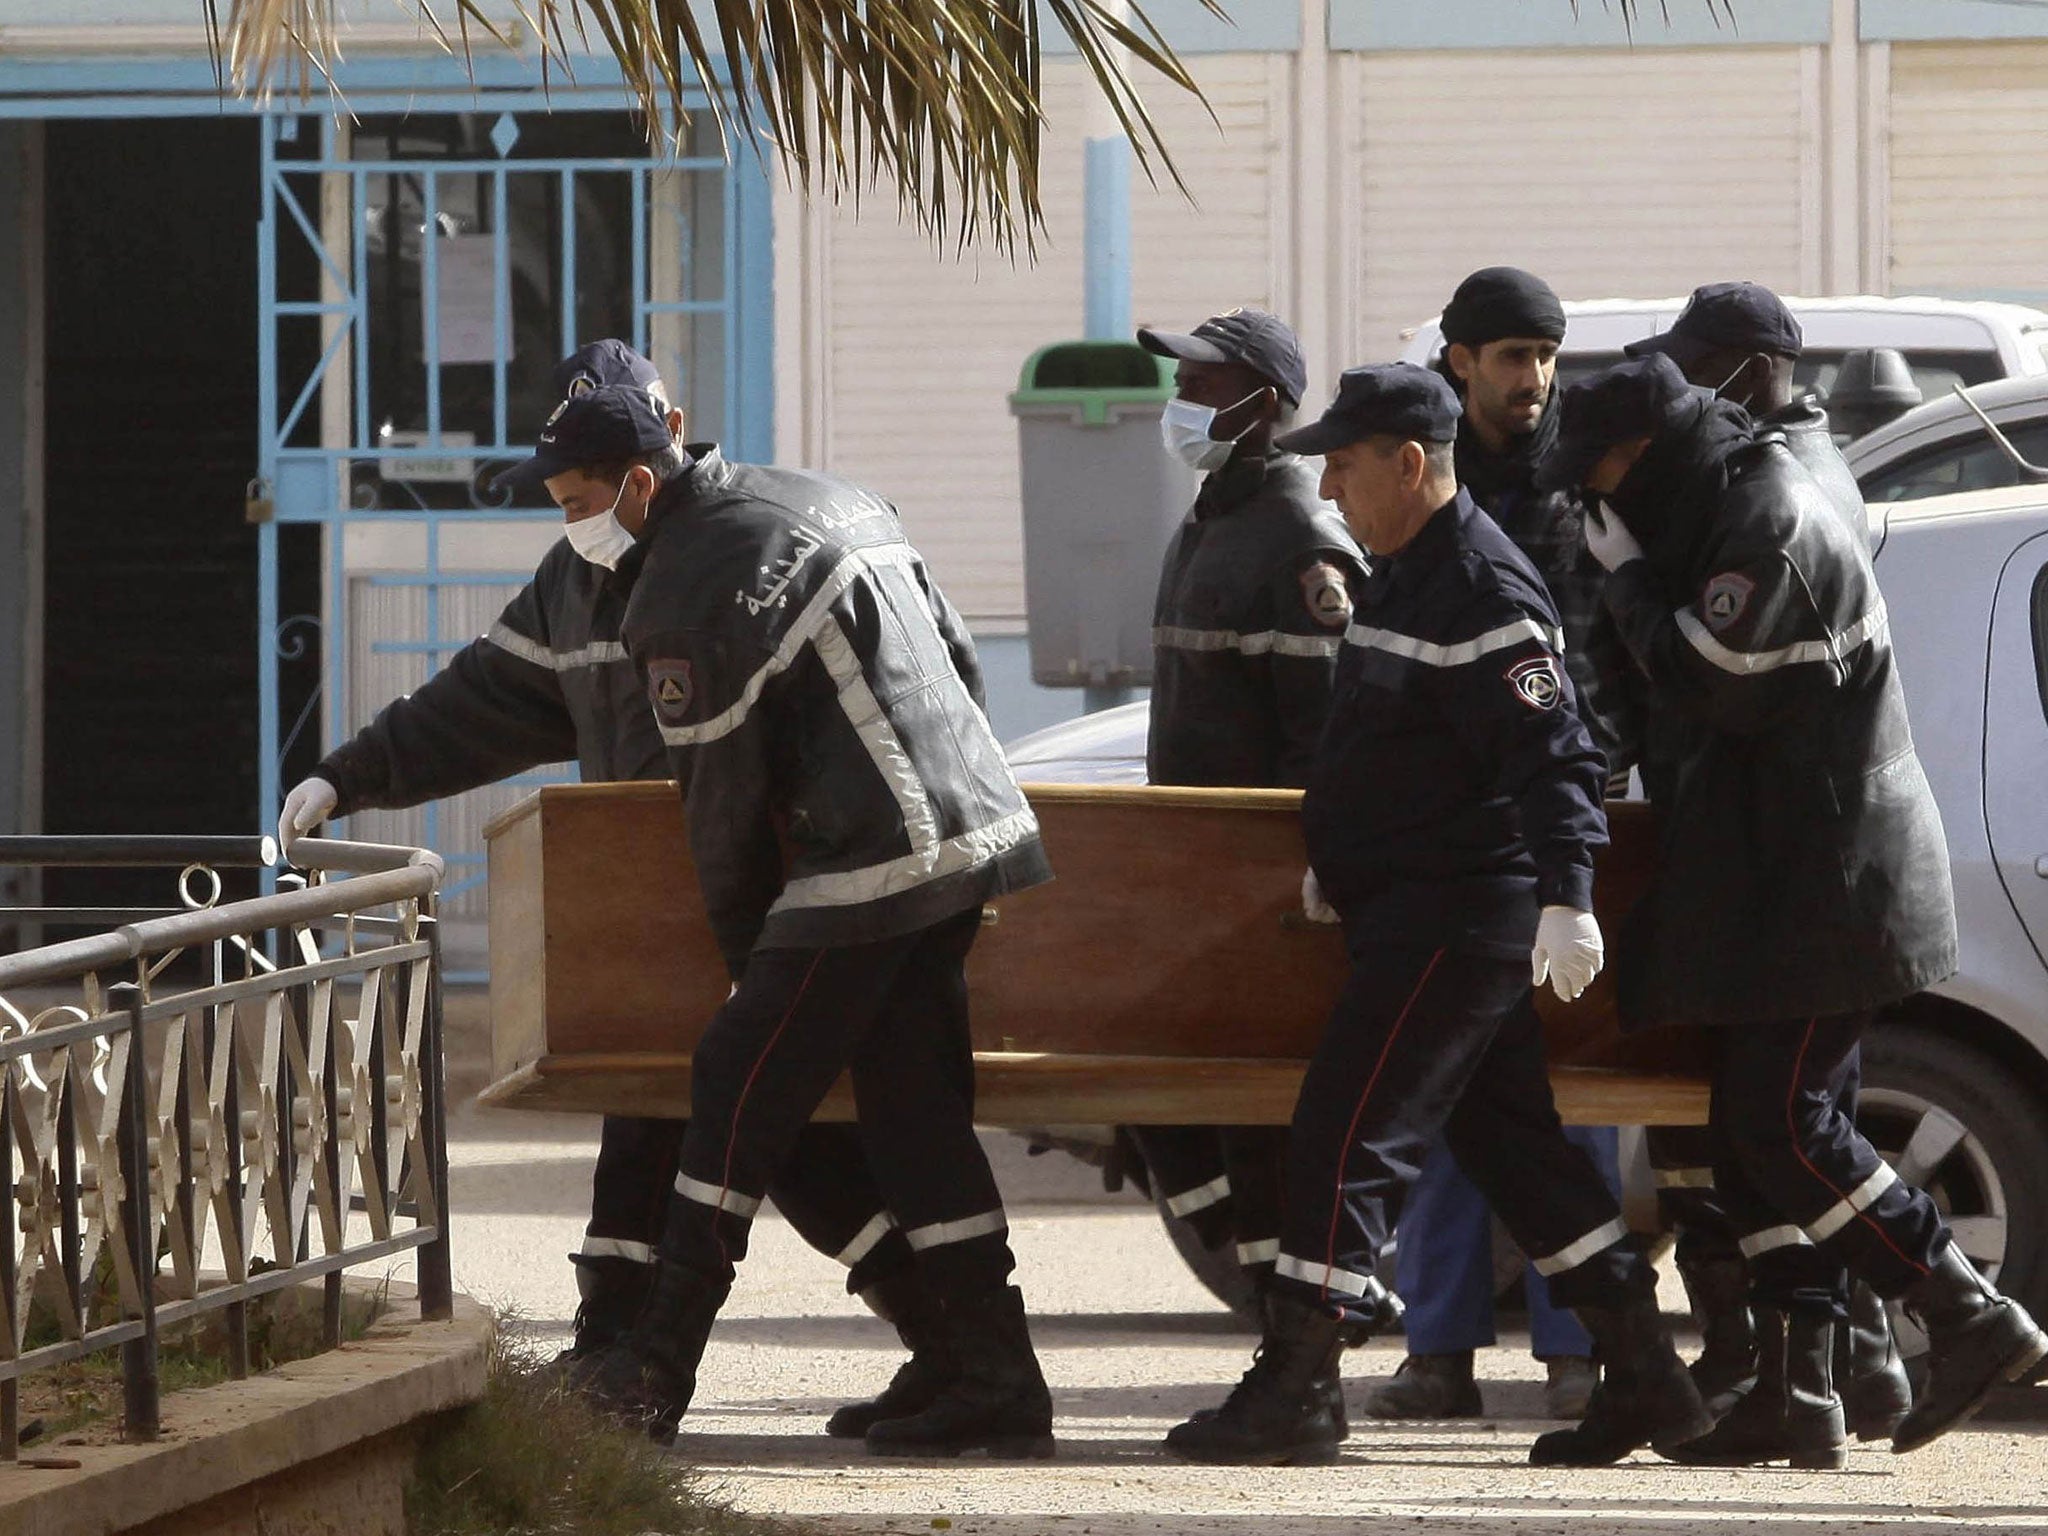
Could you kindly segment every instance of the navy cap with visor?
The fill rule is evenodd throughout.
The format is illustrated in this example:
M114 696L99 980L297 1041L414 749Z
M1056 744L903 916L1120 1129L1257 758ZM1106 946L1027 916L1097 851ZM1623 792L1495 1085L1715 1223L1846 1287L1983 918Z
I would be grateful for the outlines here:
M1138 344L1156 355L1194 362L1242 364L1269 381L1290 405L1298 405L1306 388L1306 366L1297 336L1285 322L1262 310L1238 308L1204 321L1185 335L1147 327L1137 330Z
M666 405L667 397L659 371L651 361L618 338L605 338L585 345L556 365L552 378L556 397L564 399L608 386L633 385L647 389Z
M1341 374L1335 396L1317 421L1274 438L1277 448L1302 455L1320 455L1378 435L1406 441L1447 442L1455 439L1462 407L1454 390L1437 371L1404 362L1353 368Z
M535 455L498 476L493 487L532 488L560 474L648 457L671 445L672 439L666 423L643 388L608 384L564 400L539 436Z
M1763 353L1796 360L1803 350L1803 333L1798 321L1775 292L1755 282L1725 282L1700 286L1667 332L1625 346L1627 357L1641 358L1660 353L1671 356L1683 369L1716 352Z

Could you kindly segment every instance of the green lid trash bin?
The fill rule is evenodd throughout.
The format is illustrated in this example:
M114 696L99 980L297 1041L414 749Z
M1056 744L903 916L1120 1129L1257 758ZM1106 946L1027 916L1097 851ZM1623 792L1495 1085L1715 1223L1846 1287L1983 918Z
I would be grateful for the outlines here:
M1044 347L1029 357L1009 404L1018 424L1032 679L1042 686L1142 686L1151 683L1151 617L1163 554L1198 490L1199 476L1166 453L1160 441L1159 418L1175 391L1172 360L1155 356L1131 341L1068 341Z

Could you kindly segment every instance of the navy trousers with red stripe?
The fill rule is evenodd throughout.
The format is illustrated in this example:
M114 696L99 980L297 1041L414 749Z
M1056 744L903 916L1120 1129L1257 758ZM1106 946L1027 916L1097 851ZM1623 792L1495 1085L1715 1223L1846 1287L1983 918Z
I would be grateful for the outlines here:
M903 1235L887 1222L884 1201L868 1169L857 1127L823 1123L805 1126L769 1193L774 1205L806 1244L848 1266L848 1293L859 1292L909 1265L911 1257ZM585 1255L652 1263L673 1194L686 1122L642 1117L605 1116L593 1178L592 1209L582 1249Z
M745 1252L752 1216L796 1148L805 1126L842 1070L852 1075L861 1148L887 1209L881 1221L898 1232L936 1288L978 1290L1003 1284L1014 1265L1000 1195L973 1128L973 1068L963 964L980 925L975 908L918 933L864 945L755 951L732 996L709 1024L694 1054L692 1110L662 1244L662 1257L726 1285Z
M1383 1322L1386 1304L1373 1269L1433 1140L1439 1133L1564 1306L1617 1306L1654 1285L1653 1272L1625 1231L1616 1199L1583 1149L1566 1138L1550 1089L1526 961L1354 940L1351 973L1306 1074L1290 1132L1286 1219L1274 1283L1359 1323Z
M1949 1240L1949 1231L1929 1196L1894 1176L1845 1111L1844 1094L1854 1092L1867 1013L1718 1029L1710 1117L1714 1140L1716 1186L1752 1267L1754 1296L1767 1306L1839 1314L1843 1266L1882 1296L1895 1298L1927 1273Z

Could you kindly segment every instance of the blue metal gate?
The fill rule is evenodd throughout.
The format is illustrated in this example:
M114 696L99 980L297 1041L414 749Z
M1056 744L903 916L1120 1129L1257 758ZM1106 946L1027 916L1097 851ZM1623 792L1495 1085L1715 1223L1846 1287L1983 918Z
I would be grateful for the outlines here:
M693 438L720 438L738 458L772 456L772 259L766 174L748 158L729 166L707 121L680 153L650 155L625 112L498 110L467 96L389 117L275 116L263 121L260 326L261 456L250 512L260 523L261 816L274 820L286 752L308 731L332 746L471 640L522 585L559 524L553 507L505 505L489 488L496 471L524 455L553 404L548 379L557 358L599 335L623 335L658 364ZM518 792L559 772L412 813L365 813L353 833L436 847L450 864L443 905L459 957L465 918L481 918L481 822ZM318 528L323 596L319 613L280 611L280 530L293 524ZM319 686L289 720L280 704L281 668L318 643Z

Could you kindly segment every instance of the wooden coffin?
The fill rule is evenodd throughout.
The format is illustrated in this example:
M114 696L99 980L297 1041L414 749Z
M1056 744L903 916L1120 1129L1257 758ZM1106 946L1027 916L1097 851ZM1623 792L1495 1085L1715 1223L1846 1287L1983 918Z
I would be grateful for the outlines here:
M1286 1123L1303 1071L1346 969L1338 931L1305 922L1298 911L1303 858L1295 791L1027 785L1058 878L992 907L969 963L979 1119L984 1125ZM727 977L704 918L673 784L548 786L488 826L493 1080L484 1100L508 1107L686 1116L692 1043L727 993ZM1621 1037L1606 979L1570 1007L1540 991L1555 1090L1565 1119L1586 1124L1700 1123L1706 1092L1682 1032ZM1617 804L1597 886L1601 920L1611 934L1643 886L1651 847L1639 807ZM851 1118L851 1098L842 1083L820 1117Z

